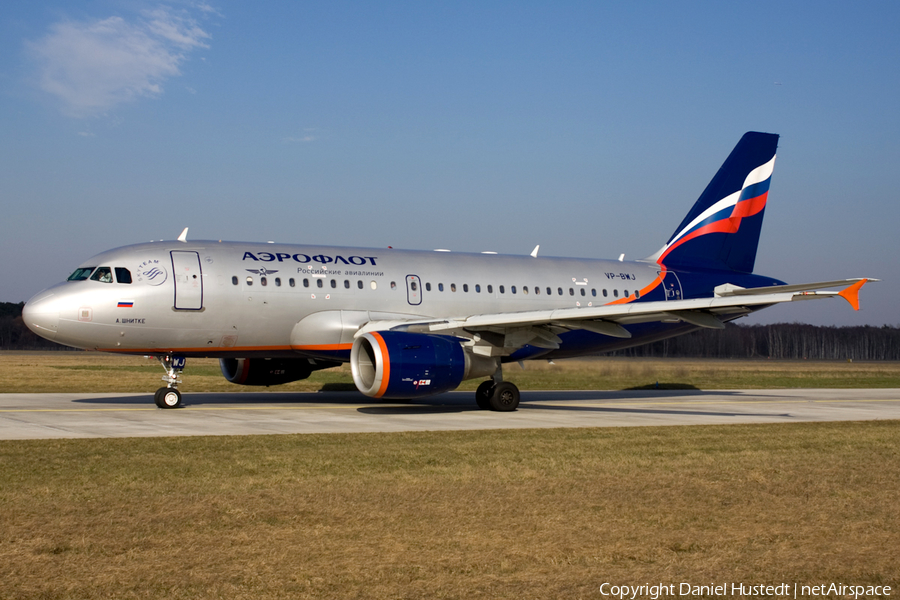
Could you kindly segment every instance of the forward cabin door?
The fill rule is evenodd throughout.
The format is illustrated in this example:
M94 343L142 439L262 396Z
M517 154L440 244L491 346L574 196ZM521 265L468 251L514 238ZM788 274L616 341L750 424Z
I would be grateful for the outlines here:
M203 294L202 273L199 254L193 251L170 251L173 269L173 276L175 288L174 308L178 310L199 310L203 308Z
M408 302L411 305L420 305L422 301L422 296L421 283L419 277L415 275L407 275L406 279Z

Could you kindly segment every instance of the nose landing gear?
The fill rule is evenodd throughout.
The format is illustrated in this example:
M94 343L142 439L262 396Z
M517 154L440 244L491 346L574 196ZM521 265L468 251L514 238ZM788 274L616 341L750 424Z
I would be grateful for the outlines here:
M183 406L182 397L181 392L177 389L177 385L182 383L180 376L185 366L186 361L185 357L168 354L163 356L156 357L166 371L166 375L161 378L167 385L157 390L155 394L155 402L158 407L164 409L179 408Z

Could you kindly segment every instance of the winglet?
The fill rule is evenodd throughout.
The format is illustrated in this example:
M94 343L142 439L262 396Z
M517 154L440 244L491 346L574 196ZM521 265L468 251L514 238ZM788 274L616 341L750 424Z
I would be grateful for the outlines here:
M178 235L177 241L184 242L188 241L187 240L188 227L186 227L179 236Z
M540 245L536 245L534 249L531 254L531 256L535 258L538 256L538 252L540 247Z
M854 310L859 310L859 291L862 286L870 280L867 279L863 279L846 288L837 294L850 303Z

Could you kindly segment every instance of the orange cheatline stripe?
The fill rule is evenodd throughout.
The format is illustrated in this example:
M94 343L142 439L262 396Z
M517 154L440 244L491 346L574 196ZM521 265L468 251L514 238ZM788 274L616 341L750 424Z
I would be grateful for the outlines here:
M98 348L97 351L127 354L145 354L154 355L171 353L175 354L184 353L228 352L288 351L293 350L292 346L248 346L242 347L206 346L208 347L184 348L146 348L142 349L124 348Z
M344 344L333 344L311 345L292 345L291 348L295 350L310 351L331 351L348 350L352 349L352 343L346 343Z
M382 380L378 391L375 395L376 399L382 397L384 393L386 393L390 378L390 363L389 354L383 337L378 332L372 332L371 334L377 341L381 350L382 360Z
M642 297L644 296L662 284L668 269L664 265L660 264L661 272L652 282L640 291ZM607 305L615 305L629 303L637 299L634 295L630 295L623 298L607 303Z

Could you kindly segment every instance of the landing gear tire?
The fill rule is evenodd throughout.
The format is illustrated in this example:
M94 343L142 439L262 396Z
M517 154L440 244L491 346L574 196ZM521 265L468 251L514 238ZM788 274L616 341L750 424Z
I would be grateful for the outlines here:
M476 390L475 395L476 402L479 408L487 410L492 408L491 407L490 401L495 383L490 380L481 383Z
M500 382L495 385L492 393L489 399L489 406L491 410L504 412L515 411L519 405L520 395L518 388L513 384L509 382Z
M155 403L159 408L166 409L179 408L183 406L182 399L182 394L175 388L166 388L168 387L158 389L155 395Z

